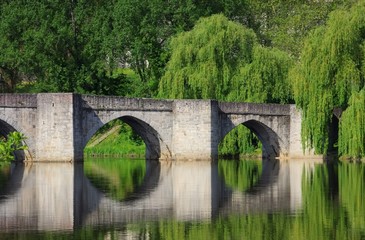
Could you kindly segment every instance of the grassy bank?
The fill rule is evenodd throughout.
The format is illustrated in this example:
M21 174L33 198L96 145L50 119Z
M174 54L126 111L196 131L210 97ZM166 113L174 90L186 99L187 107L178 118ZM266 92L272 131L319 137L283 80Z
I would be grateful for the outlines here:
M108 124L99 130L91 139L86 146L83 153L87 156L116 156L120 157L124 156L133 157L133 156L137 157L144 156L145 152L145 145L142 139L137 135L133 131L130 126L120 120L116 120Z

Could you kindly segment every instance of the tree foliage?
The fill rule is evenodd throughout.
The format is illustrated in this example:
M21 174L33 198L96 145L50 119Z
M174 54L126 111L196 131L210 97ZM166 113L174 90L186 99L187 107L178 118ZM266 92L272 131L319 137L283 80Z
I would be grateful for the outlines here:
M291 61L286 54L276 49L264 48L258 44L255 32L237 23L230 21L221 14L201 19L191 31L182 33L173 38L170 43L171 55L164 76L160 79L159 92L160 97L177 98L194 98L226 100L232 101L279 102L286 102L290 93L287 76ZM279 89L283 92L277 91Z
M126 64L135 69L142 81L146 82L153 78L155 83L162 74L166 58L166 40L174 34L191 29L199 18L218 13L222 13L230 19L237 21L253 29L261 36L273 31L288 32L288 27L280 21L288 13L292 13L312 19L323 19L327 11L319 7L333 4L325 4L308 7L309 11L320 12L319 16L305 12L302 4L294 4L298 10L294 11L292 5L281 1L269 1L265 3L258 1L224 0L204 1L171 1L167 4L162 0L147 1L143 0L133 1L124 0L104 1L90 1L80 0L60 1L56 0L48 1L26 2L18 0L2 2L0 10L2 15L1 29L3 34L0 41L2 50L1 69L3 77L7 79L12 90L17 81L25 78L30 79L41 79L52 79L42 87L44 91L54 90L65 91L76 88L89 90L93 87L98 88L102 79L106 79L109 75L104 73L114 64L119 63ZM78 84L75 74L86 82ZM52 81L56 82L52 88L46 88ZM265 42L266 36L261 38L259 42Z
M181 33L172 39L169 45L171 50L171 56L167 65L165 73L161 79L159 87L159 96L167 98L184 98L215 99L229 101L264 102L279 102L284 103L289 101L291 95L287 75L292 62L288 55L276 49L262 47L258 42L255 33L251 30L219 14L201 19L191 31ZM252 143L248 144L248 139L253 139L248 130L243 128L231 132L221 148L224 153L236 154L252 148ZM236 138L243 139L242 143L236 143Z
M67 92L71 91L85 93L125 95L133 91L134 86L139 86L136 92L150 97L154 96L158 81L162 74L166 61L166 45L167 39L178 32L190 30L200 17L222 12L233 18L237 18L244 22L248 21L245 12L246 8L246 1L182 1L174 0L167 3L160 0L149 1L143 0L131 1L127 0L99 1L74 0L64 1L55 0L27 1L16 0L10 1L5 0L0 3L0 11L2 18L0 25L1 34L0 39L0 75L7 85L5 91L14 93L17 84L26 81L31 81L37 83L34 91L53 92ZM115 74L114 70L122 66L134 69L140 78L131 84L132 80L123 74Z
M21 133L17 132L11 132L5 137L4 138L0 138L0 160L5 161L9 161L14 159L14 154L13 156L14 151L27 149L27 145L23 145L23 141L27 138Z
M250 15L247 10L247 1L233 0L194 1L190 0L186 1L174 0L168 2L157 0L150 1L142 0L128 1L130 0L120 0L115 2L115 6L113 12L113 36L117 39L116 43L118 47L116 50L122 63L126 63L136 71L142 83L143 90L147 96L153 96L158 87L158 82L163 74L166 63L168 59L168 50L166 46L168 39L178 33L190 30L194 27L199 18L208 16L215 13L224 13L227 17L238 19L245 23L249 22Z
M284 0L275 0L263 1L249 0L249 7L252 18L250 28L253 28L260 39L260 42L266 46L273 46L294 56L298 57L303 46L303 40L307 35L309 31L319 26L323 25L326 21L329 13L335 9L343 5L351 5L352 0L342 1L344 0L338 0L324 1L326 0L310 1Z
M0 37L0 71L1 79L7 83L7 91L14 92L17 84L25 80L37 83L34 91L55 92L73 91L100 94L133 95L137 94L151 97L155 96L159 79L163 75L169 52L167 45L168 39L178 33L191 30L200 18L219 13L254 30L258 37L259 42L269 46L277 46L283 50L293 49L301 41L291 36L292 31L304 36L308 30L324 21L328 11L336 6L339 0L328 2L304 2L290 1L290 5L285 1L270 0L265 2L253 0L239 0L185 1L173 0L168 2L157 0L150 1L142 0L132 1L128 0L98 1L75 0L63 1L55 0L27 1L15 0L11 1L5 0L0 3L1 16L0 29L2 33ZM115 69L122 67L132 68L138 74L138 81L123 74L115 74Z
M230 22L222 15L217 15L200 20L192 31L182 33L172 39L170 44L171 48L171 57L169 61L164 75L161 80L159 89L160 95L172 98L213 98L222 99L229 94L232 78L238 74L241 63L247 63L251 62L252 56L252 50L256 37L253 31L245 28L241 25Z
M124 82L124 75L112 76L112 70L115 64L109 38L111 30L109 12L111 8L109 1L86 1L82 0L60 1L27 1L13 0L1 4L2 20L0 24L0 29L2 33L0 37L0 48L2 52L0 59L0 72L13 91L17 82L25 80L37 82L38 91L55 92L86 92L100 94L109 94L114 93L115 87L121 88L120 83Z
M349 10L342 9L332 12L326 25L318 28L310 34L305 43L300 62L292 72L294 94L296 103L303 111L302 135L303 141L306 146L313 147L317 153L326 153L328 146L328 127L332 118L332 111L336 107L346 108L351 95L361 90L364 85L364 64L365 56L364 52L365 28L365 3L363 2L353 7ZM346 128L350 127L342 124L342 128ZM360 130L360 126L355 127Z
M355 157L357 158L365 156L365 90L363 89L358 93L354 93L350 98L349 102L349 106L346 110L341 117L339 132L339 151L342 155Z

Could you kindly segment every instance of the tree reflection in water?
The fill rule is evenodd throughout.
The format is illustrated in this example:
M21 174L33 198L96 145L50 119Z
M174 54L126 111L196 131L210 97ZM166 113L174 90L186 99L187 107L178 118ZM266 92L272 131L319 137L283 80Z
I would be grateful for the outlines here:
M109 198L107 193L111 188L100 190L91 184L84 174L84 170L72 164L61 164L56 168L45 164L21 165L17 167L2 166L1 175L2 182L1 186L0 217L1 237L30 239L49 238L55 239L70 238L84 239L97 237L115 239L125 238L152 239L277 239L359 239L365 238L365 201L363 195L365 191L365 164L361 163L352 164L348 163L325 164L294 161L265 163L259 162L223 162L205 164L189 163L159 163L157 168L151 168L143 161L145 165L139 167L136 162L135 172L144 171L144 175L128 177L118 176L118 181L111 184L118 171L116 165L98 165L99 171L111 171L110 176L104 175L116 192L124 189L126 194L116 195L124 197ZM147 184L149 178L154 179L152 184ZM133 190L125 183L132 182ZM139 216L128 217L129 213ZM27 231L36 228L37 232ZM142 188L148 189L143 194ZM128 206L134 211L129 212Z

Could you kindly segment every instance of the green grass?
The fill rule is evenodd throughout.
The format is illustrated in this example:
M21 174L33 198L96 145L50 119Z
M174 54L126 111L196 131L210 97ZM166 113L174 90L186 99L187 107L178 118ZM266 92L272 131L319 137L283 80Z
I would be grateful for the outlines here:
M84 150L84 154L87 156L95 155L93 156L104 155L126 156L133 155L141 156L145 154L145 145L143 141L139 136L135 134L130 126L120 120L115 121L110 123L106 126L100 129L88 143ZM115 127L120 127L116 131ZM102 142L99 138L103 138ZM94 144L96 140L98 143ZM114 131L111 130L114 128Z

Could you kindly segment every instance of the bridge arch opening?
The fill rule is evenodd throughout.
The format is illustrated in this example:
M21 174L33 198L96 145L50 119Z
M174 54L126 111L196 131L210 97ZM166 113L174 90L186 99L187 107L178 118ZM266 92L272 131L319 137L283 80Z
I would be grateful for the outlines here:
M19 131L6 122L0 119L0 139L4 139L6 140L9 133L17 131ZM30 150L16 150L18 151L14 151L14 159L17 161L24 161L26 158L26 156L30 156L30 155L28 151ZM26 142L23 142L24 145L27 145Z
M252 146L258 148L258 151L261 146L262 155L262 159L263 158L273 159L278 157L282 154L281 147L281 141L277 133L269 127L263 123L254 119L253 119L240 123L233 128L229 130L227 134L223 136L221 142L228 134L236 129L246 127L251 133L251 135L245 135L249 138L248 141L251 141ZM234 158L238 158L237 154ZM240 141L237 138L235 141ZM239 138L243 136L236 136ZM253 134L256 137L252 137Z
M264 124L258 121L254 120L250 120L242 124L249 128L252 132L254 132L262 144L262 156L265 158L272 158L279 157L280 155L280 149L279 138L277 134L270 128Z
M87 152L92 154L92 147L104 141L109 136L116 138L121 135L125 134L129 135L119 139L124 141L123 142L113 141L108 144L115 144L114 148L120 148L124 147L124 150L120 151L121 154L115 153L115 155L137 156L143 152L144 152L146 160L156 160L160 159L161 155L161 140L156 130L151 126L147 123L133 116L126 115L110 121L97 129L102 131L100 133L95 130L93 136L97 136L92 138L90 137L87 138L87 142L86 148L88 148ZM128 143L130 147L132 145L137 148L128 148Z

